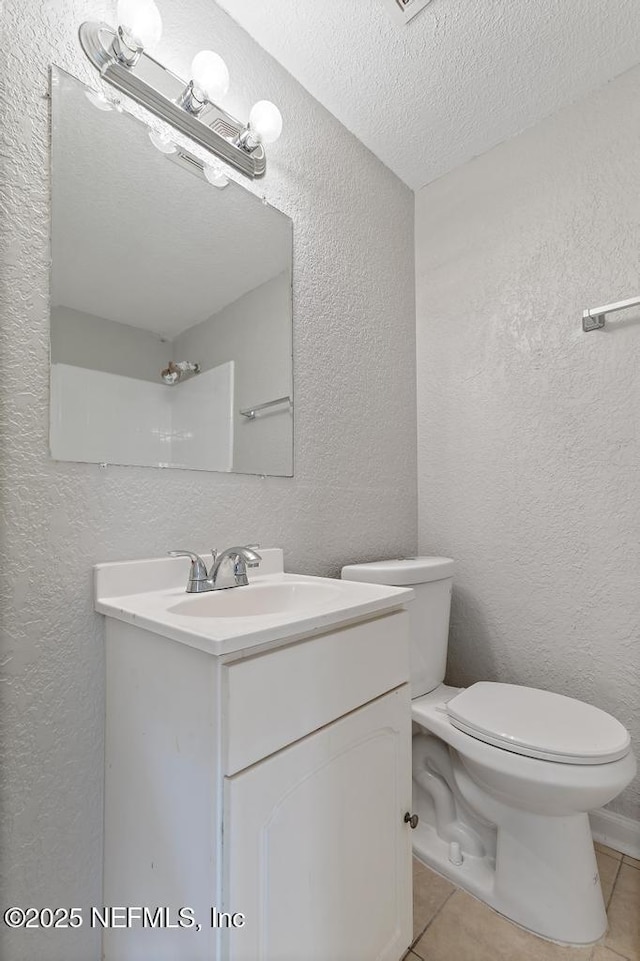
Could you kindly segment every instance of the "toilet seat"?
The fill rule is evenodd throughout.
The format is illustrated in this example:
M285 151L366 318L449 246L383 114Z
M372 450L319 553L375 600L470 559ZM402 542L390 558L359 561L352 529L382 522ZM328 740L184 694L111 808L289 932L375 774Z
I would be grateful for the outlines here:
M490 682L479 682L457 694L446 703L446 710L451 724L461 731L483 742L520 755L567 764L602 764L623 758L630 749L630 737L623 725L606 712L572 698L546 691L515 685Z

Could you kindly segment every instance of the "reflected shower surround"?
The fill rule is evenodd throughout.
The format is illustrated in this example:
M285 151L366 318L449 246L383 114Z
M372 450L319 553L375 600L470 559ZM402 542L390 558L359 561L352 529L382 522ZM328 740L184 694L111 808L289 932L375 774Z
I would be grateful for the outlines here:
M105 464L126 462L145 467L175 467L230 471L233 467L233 410L234 366L232 362L213 368L185 381L174 389L166 390L164 384L140 380L108 372L89 370L68 364L56 363L51 368L52 419L60 425L55 436L54 454L58 459L98 461ZM136 430L127 432L122 429L135 409Z

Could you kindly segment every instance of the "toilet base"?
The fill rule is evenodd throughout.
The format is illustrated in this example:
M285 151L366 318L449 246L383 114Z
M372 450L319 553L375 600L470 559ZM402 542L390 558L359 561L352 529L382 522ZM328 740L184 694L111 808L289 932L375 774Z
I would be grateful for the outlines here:
M584 945L597 941L606 932L607 920L587 814L556 818L537 816L515 810L508 812L504 822L498 829L495 861L491 853L476 856L463 854L461 864L452 863L458 852L438 836L435 827L422 818L413 836L413 852L419 860L520 926L540 937L563 944Z

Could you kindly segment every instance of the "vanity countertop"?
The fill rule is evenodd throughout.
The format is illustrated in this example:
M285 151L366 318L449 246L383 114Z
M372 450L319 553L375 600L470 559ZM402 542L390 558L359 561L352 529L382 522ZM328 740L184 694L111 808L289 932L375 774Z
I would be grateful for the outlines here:
M100 613L215 655L255 653L257 648L267 649L338 628L356 621L400 609L415 596L411 589L304 575L285 573L282 549L260 550L262 560L258 569L249 571L249 586L189 595L184 591L189 567L184 558L160 558L99 564L94 567L95 609Z

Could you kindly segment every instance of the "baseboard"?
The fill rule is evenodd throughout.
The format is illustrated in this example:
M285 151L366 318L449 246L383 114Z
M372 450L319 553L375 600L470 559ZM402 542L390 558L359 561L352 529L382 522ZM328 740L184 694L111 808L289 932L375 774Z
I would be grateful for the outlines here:
M610 847L629 856L640 859L640 822L603 808L591 812L589 816L594 840Z

